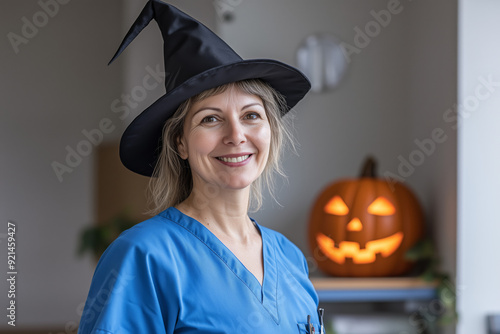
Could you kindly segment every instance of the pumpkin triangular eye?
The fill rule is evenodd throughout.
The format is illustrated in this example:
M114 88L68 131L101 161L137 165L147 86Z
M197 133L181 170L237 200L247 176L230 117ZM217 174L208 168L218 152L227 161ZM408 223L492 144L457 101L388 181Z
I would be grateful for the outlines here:
M324 210L327 213L337 215L345 215L349 213L349 210L347 206L340 196L335 196L325 205Z
M367 210L370 214L376 215L383 216L393 215L395 213L395 209L391 202L384 197L380 196L375 199L369 206Z

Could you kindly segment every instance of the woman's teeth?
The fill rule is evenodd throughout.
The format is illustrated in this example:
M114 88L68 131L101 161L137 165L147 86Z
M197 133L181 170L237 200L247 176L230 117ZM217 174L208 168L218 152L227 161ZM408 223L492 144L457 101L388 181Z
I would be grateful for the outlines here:
M224 162L234 163L241 162L247 159L251 155L246 155L242 156L233 158L220 157L216 158Z

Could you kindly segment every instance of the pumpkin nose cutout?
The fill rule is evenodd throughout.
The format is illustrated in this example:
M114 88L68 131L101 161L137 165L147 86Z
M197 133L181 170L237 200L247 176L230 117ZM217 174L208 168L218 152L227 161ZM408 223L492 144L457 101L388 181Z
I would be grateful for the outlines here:
M347 230L350 231L361 231L363 227L361 222L359 218L354 218L348 223L347 228Z

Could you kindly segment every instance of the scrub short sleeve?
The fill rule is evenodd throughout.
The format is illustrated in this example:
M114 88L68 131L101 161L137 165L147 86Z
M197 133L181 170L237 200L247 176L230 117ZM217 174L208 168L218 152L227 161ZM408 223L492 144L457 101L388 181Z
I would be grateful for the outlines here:
M101 258L95 272L80 323L78 334L106 334L129 333L167 333L161 306L156 293L157 287L154 280L155 274L154 262L151 256L125 238L119 238L108 248Z

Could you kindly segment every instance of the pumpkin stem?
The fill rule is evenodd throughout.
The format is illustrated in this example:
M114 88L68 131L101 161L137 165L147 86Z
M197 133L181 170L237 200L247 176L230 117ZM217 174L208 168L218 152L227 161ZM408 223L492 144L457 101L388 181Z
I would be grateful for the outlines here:
M360 174L360 177L376 178L376 161L372 156L368 156L365 160L363 167Z

